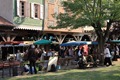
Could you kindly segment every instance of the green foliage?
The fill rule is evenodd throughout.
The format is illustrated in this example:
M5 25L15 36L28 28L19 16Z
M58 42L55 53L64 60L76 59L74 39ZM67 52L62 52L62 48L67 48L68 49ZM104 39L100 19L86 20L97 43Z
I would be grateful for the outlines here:
M65 27L77 28L82 26L86 26L87 25L92 26L96 29L101 28L104 26L105 28L105 21L110 20L108 21L112 20L111 21L119 20L120 18L120 1L118 0L67 0L69 1L65 1L62 3L66 12L67 13L62 14L64 13L59 14L57 18L58 21L57 22L58 25L54 28L67 28Z

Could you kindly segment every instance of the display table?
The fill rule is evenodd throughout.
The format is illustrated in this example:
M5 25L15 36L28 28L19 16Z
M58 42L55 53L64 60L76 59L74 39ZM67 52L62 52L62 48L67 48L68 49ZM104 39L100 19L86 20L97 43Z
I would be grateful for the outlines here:
M5 69L8 69L9 73L9 76L11 76L11 70L15 67L20 65L20 62L18 61L0 61L0 67L2 71L2 77L4 77L5 73L4 75Z

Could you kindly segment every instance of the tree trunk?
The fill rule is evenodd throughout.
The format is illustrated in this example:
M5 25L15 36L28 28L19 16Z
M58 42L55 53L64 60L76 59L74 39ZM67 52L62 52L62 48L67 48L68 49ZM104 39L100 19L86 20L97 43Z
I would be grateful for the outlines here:
M98 47L98 57L100 61L100 64L103 65L104 61L104 46L105 42L103 37L101 35L98 39L98 44L99 42Z
M109 34L109 30L111 25L111 20L108 24L107 22L107 28L105 32L102 30L101 26L102 26L100 22L101 21L97 21L95 25L93 22L92 26L93 26L98 37L98 44L99 42L98 47L98 58L100 61L101 65L103 65L104 61L104 45L108 38Z
M98 42L100 43L98 46L99 49L98 50L100 63L103 64L104 62L104 52L103 54L104 50L104 44L102 42Z

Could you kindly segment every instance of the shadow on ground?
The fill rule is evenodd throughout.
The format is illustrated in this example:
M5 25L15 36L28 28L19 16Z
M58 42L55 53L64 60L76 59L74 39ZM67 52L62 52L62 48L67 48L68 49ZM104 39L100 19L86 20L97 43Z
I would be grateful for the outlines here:
M90 69L82 70L78 69L68 70L63 70L56 72L50 73L52 72L41 74L34 75L20 76L11 78L7 78L3 80L119 80L120 78L120 66L116 66L118 67L108 67L97 69Z

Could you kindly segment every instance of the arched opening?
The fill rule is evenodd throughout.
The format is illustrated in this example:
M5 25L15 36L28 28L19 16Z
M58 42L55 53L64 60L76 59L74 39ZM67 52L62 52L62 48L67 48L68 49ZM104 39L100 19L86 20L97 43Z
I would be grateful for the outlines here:
M51 33L48 33L44 35L42 39L45 39L53 41L58 42L58 41L55 36L55 35Z
M13 40L16 41L23 41L22 38L22 36L15 36L17 37Z
M88 35L84 35L81 40L82 41L91 41L90 37Z
M65 38L63 42L64 43L70 41L75 41L75 38L71 35L68 34Z

